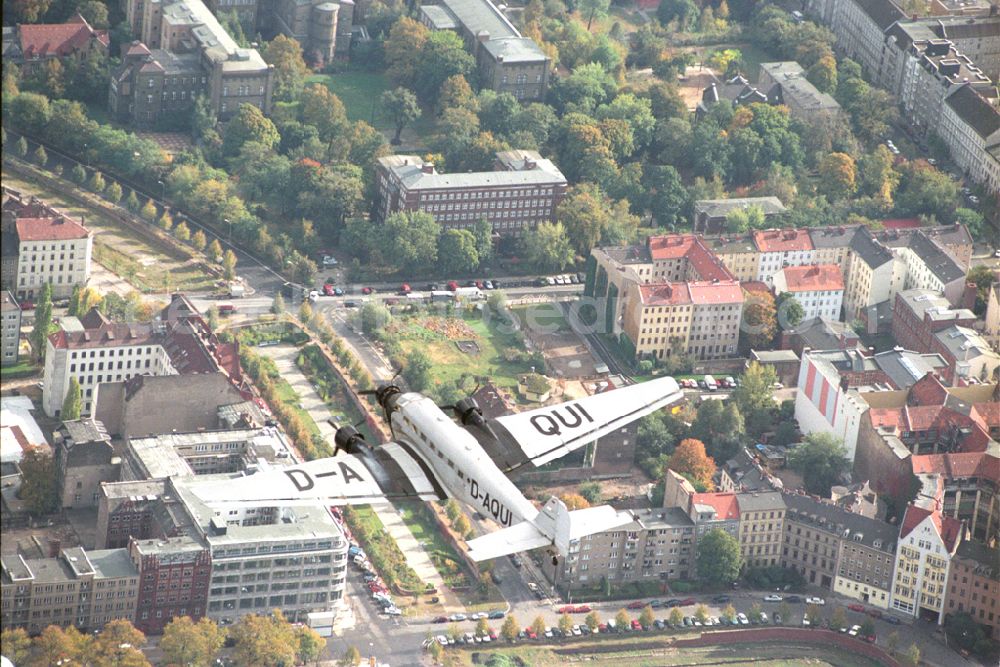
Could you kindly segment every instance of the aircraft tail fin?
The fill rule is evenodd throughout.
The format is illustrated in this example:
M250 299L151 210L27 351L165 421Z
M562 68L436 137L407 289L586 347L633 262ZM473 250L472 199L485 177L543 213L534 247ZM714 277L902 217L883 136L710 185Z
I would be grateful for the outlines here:
M585 536L628 524L634 520L628 512L619 512L607 505L571 511L558 498L552 497L535 518L469 541L470 555L474 560L485 560L552 544L562 557L568 554L572 542Z

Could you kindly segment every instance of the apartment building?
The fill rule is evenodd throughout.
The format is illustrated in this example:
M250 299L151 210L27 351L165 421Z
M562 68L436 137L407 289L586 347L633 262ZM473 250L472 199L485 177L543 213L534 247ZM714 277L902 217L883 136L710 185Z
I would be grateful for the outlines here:
M62 509L97 508L100 495L100 483L118 480L121 459L116 456L110 437L102 424L92 419L79 419L65 422L53 436L57 491L60 495Z
M992 346L996 349L1000 349L1000 276L995 274L995 279L988 292L986 312L984 318L984 328L983 335Z
M951 561L962 539L961 521L943 516L939 512L909 505L902 521L897 549L893 590L890 606L892 610L941 625L944 620L944 600Z
M844 305L845 317L848 321L864 317L874 305L891 300L898 291L904 287L905 267L896 261L892 251L877 240L867 228L859 228L851 240L850 245L851 258L845 285Z
M739 539L741 554L747 567L765 567L779 564L783 539L783 524L787 507L780 491L737 493L736 497L740 515L739 524Z
M978 623L988 628L988 636L994 641L1000 641L1000 550L970 541L963 541L959 545L952 559L945 597L945 615L967 613Z
M821 92L806 78L806 74L801 65L794 61L764 63L760 65L758 87L765 92L772 103L787 105L792 118L814 122L822 118L834 120L841 114L841 107L831 95Z
M63 24L18 24L15 29L16 37L8 49L5 38L4 60L20 66L22 75L30 75L51 60L58 60L66 68L73 68L92 52L104 56L108 54L110 42L109 31L94 28L77 12Z
M439 0L435 3L423 5L420 10L420 21L429 28L435 30L449 30L457 32L475 58L481 83L498 92L508 92L521 101L536 101L544 99L549 81L551 60L532 39L523 37L500 8L488 0Z
M962 301L966 291L966 276L969 264L960 262L927 235L918 229L910 236L908 244L904 247L894 249L896 255L905 265L904 289L925 289L941 292L951 304L956 305Z
M991 193L1000 194L996 171L996 151L1000 145L1000 111L969 84L962 84L946 98L942 107L937 132L948 146L956 165L973 180L985 184Z
M844 288L843 278L840 269L837 265L827 264L826 265L792 266L779 270L774 277L774 288L776 296L789 292L803 308L804 318L823 317L839 320L843 300Z
M889 604L897 531L891 524L851 512L830 501L816 499L803 494L788 493L783 496L788 508L785 518L784 537L781 559L782 566L796 569L808 582L886 609Z
M945 379L954 384L973 382L995 382L997 369L1000 368L1000 356L979 332L966 327L954 325L935 333L931 341L931 352L938 354L946 361L946 367L941 374Z
M977 319L974 313L967 308L953 308L948 300L938 291L927 289L912 289L899 292L896 296L893 310L892 327L893 338L900 347L921 352L931 352L933 348L932 339L936 333L952 326L971 327Z
M806 348L813 350L854 349L860 347L860 337L846 322L824 318L802 319L798 325L782 331L781 336L781 348L802 355Z
M760 230L752 232L754 242L759 254L758 272L755 279L763 282L771 288L774 284L774 276L778 271L787 266L810 265L814 263L814 251L808 230L802 229L784 229L780 230Z
M0 358L3 366L13 365L18 363L21 326L21 308L9 290L0 291Z
M760 272L760 262L761 254L756 246L752 235L736 235L732 236L723 234L718 236L706 237L702 240L706 245L730 271L738 281L743 282L756 281Z
M759 208L763 213L766 221L772 221L786 210L782 202L776 196L723 199L699 200L694 202L692 220L692 230L697 233L708 234L726 233L727 216L734 210L741 210L753 207Z
M98 388L103 383L123 382L140 375L165 375L226 372L230 382L242 387L243 381L235 345L219 341L183 295L175 295L172 303L161 312L159 320L152 324L111 322L96 307L81 318L62 318L59 331L48 337L44 371L43 407L47 415L58 416L72 376L76 378L82 389L83 414L89 415L94 405ZM178 312L178 304L184 307Z
M557 588L564 591L600 587L603 581L613 585L649 581L687 580L694 577L696 553L695 529L692 520L677 507L632 511L633 522L614 530L587 536L571 545L569 555L556 566L549 565L546 572Z
M375 209L375 221L381 223L394 212L420 210L432 214L437 222L446 228L470 228L483 219L488 220L496 233L506 236L516 236L540 223L553 220L555 210L565 195L568 182L555 165L534 151L506 151L498 154L494 171L456 174L442 174L419 157L397 155L380 158L376 161L376 181L378 193Z
M75 285L85 285L89 281L93 236L83 223L72 219L36 198L23 198L18 194L5 189L1 226L3 233L5 268L3 287L10 290L19 301L36 299L42 284L50 283L54 299L67 298Z
M49 625L74 626L83 631L98 630L114 619L134 619L137 599L139 573L124 551L120 549L87 551L80 547L62 549L56 558L25 559L21 554L2 555L2 568L0 614L5 629L21 628L34 636Z
M967 537L984 544L996 544L1000 536L1000 457L995 452L995 435L987 446L993 451L973 451L984 444L981 432L965 437L959 436L955 452L939 454L916 454L909 457L911 473L908 479L917 481L919 489L915 503L926 508L938 508L945 515L959 520L964 524ZM949 447L954 436L948 433L939 435L940 444ZM910 443L915 438L911 435L903 440L904 444L915 449ZM967 427L971 431L979 430Z
M205 96L212 110L220 120L229 120L244 103L254 106L269 114L271 109L273 67L267 64L256 49L239 47L201 0L141 0L126 4L129 21L138 40L122 47L122 64L112 73L109 90L109 109L118 120L142 126L151 126L173 114L190 112L198 96Z

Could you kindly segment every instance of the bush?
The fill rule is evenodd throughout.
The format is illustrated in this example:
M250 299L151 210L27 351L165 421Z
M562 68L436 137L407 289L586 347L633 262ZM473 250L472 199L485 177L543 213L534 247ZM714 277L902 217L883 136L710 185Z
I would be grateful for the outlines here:
M70 173L70 177L72 181L80 185L84 185L87 179L87 173L84 167L77 163L72 169Z
M103 192L106 186L106 182L101 173L95 170L90 179L88 185L89 189L93 192L99 194Z
M39 145L37 149L33 152L32 156L32 160L41 167L45 167L48 161L48 156L43 146Z
M115 181L111 181L105 192L106 198L113 203L117 204L122 199L123 193L121 186Z
M145 203L140 210L139 213L142 218L151 223L155 221L157 216L157 209L152 199L150 197Z

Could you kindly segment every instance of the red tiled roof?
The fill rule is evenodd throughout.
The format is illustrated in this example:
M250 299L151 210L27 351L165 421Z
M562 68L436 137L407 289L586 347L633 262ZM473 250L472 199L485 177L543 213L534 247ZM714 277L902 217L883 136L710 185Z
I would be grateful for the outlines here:
M639 286L641 302L647 306L660 306L686 304L691 303L691 296L687 283L656 283L652 284L643 284Z
M16 219L16 227L19 241L34 241L65 240L85 238L89 235L88 229L79 223L64 217L20 218Z
M983 478L1000 483L1000 459L985 452L975 453L952 453L911 456L912 470L914 474L939 474L951 479L977 477Z
M692 303L705 305L718 304L743 303L744 299L742 290L738 281L705 282L695 282L689 283L690 296Z
M706 245L700 237L690 234L677 234L648 237L647 244L650 256L654 261L686 258L700 280L733 280L734 276Z
M718 520L734 520L739 518L739 507L737 498L735 493L697 493L691 496L691 503L711 506L715 509Z
M770 294L771 290L764 281L750 280L752 281L744 281L740 283L743 291L750 293L765 293Z
M779 252L813 250L813 245L808 229L792 229L790 230L759 230L753 232L754 241L759 251L764 252Z
M61 24L20 24L18 28L21 49L26 60L35 57L57 57L69 55L85 46L90 39L95 38L105 47L110 44L107 30L95 30L78 14L69 21Z
M960 538L962 522L951 517L945 517L937 510L928 510L911 504L907 508L900 530L900 539L904 538L926 519L930 517L948 552L952 553Z
M929 372L910 387L907 394L907 403L911 405L919 405L944 404L947 398L947 390L938 378L933 373Z
M127 50L126 54L127 56L146 55L151 55L151 52L147 46L143 43L138 41L134 41Z
M653 260L678 259L685 257L690 249L696 243L696 236L689 234L682 235L673 235L651 236L647 240L650 255Z
M970 414L972 418L988 429L1000 426L1000 402L990 402L986 403L973 404Z
M837 265L828 264L824 265L798 266L790 266L782 269L788 291L794 292L809 291L844 291L844 285L843 279L840 269Z

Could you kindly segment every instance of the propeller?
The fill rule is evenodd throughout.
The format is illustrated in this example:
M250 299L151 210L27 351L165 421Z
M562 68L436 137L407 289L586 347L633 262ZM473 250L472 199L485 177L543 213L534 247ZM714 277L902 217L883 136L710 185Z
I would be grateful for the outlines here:
M391 417L395 407L395 398L403 394L403 389L395 382L404 369L400 366L389 381L380 385L375 389L358 391L358 395L374 395L378 403L383 409L386 421L388 422L393 438L395 438Z
M349 454L355 454L360 446L372 447L366 442L364 435L358 431L358 427L365 422L363 419L353 425L348 425L337 428L336 422L330 417L327 422L336 429L334 440L335 444L334 457L342 450Z

